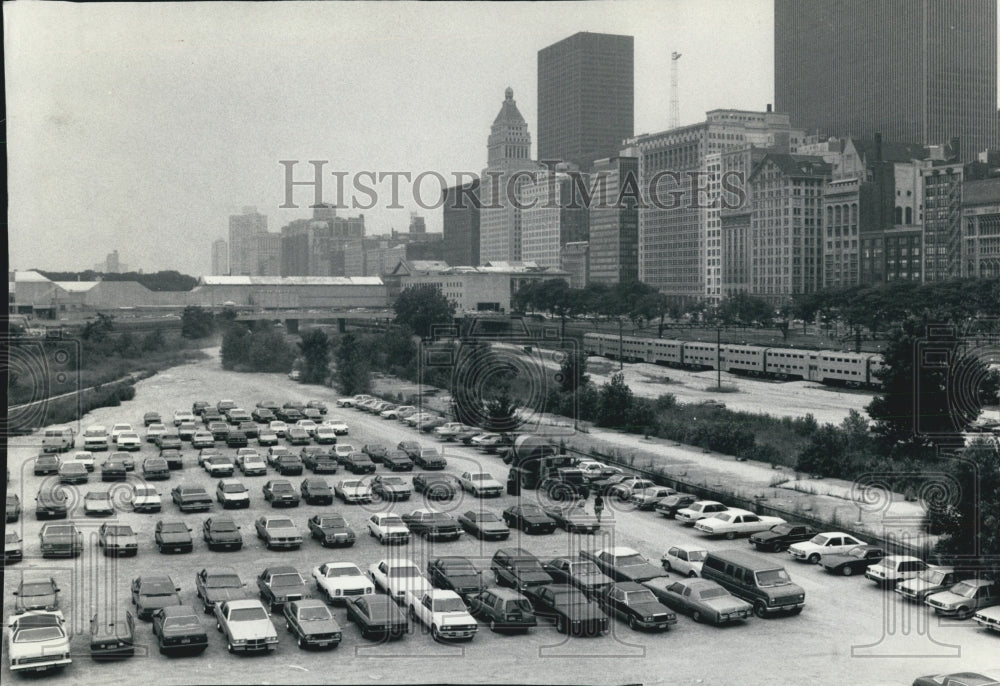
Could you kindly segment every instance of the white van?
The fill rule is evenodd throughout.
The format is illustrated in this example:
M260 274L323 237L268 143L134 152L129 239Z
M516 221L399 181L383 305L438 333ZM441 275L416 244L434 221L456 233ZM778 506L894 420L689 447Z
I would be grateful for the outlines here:
M45 430L42 446L43 452L64 452L75 448L75 434L72 428L66 427L59 427Z

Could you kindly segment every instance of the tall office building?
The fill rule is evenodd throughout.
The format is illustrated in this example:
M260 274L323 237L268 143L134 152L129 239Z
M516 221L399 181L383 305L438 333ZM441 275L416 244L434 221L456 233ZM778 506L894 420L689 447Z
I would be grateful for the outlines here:
M959 137L962 160L973 160L978 152L997 145L997 0L775 0L775 28L774 73L776 110L789 113L793 126L830 135L849 135L871 140L878 131L886 142L937 144Z
M225 240L220 238L212 243L211 270L211 275L229 275L228 260L228 244Z
M253 236L267 232L267 217L257 212L255 207L244 207L242 214L229 216L229 273L233 275L253 275L257 273L256 243Z
M475 179L469 185L449 187L443 191L443 257L445 262L452 266L478 266L480 253L480 234L479 179Z
M585 206L577 183L586 183L586 175L579 177L579 172L565 162L555 169L537 173L535 180L527 183L522 188L520 197L524 208L521 212L522 238L521 260L533 262L539 266L559 268L562 248L568 243L586 241L588 232L588 210Z
M540 169L540 165L532 161L530 156L531 140L527 125L514 100L512 87L505 90L505 98L500 111L493 122L488 140L488 161L481 178L480 195L482 203L480 214L480 265L487 262L516 261L521 260L521 212L516 201L521 189L531 178L527 175L516 173Z
M327 207L314 208L312 219L296 220L282 228L280 235L279 264L281 276L363 276L365 271L363 241L365 228L364 215L344 218L336 216L335 208Z
M638 280L638 206L628 191L637 191L639 170L638 158L623 156L614 158L598 160L593 167L594 177L606 179L607 202L592 202L590 213L589 244L589 282L626 283Z
M586 173L596 160L616 156L623 140L634 135L634 38L630 36L581 32L538 51L538 161L569 161Z

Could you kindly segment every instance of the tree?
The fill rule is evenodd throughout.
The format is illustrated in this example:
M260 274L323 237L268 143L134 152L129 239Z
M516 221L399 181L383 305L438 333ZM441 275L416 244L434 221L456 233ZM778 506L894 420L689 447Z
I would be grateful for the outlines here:
M401 292L394 304L395 323L408 328L422 339L430 338L435 326L452 324L456 306L449 301L437 287L429 284L419 284L408 287Z
M599 402L597 424L602 427L623 428L627 425L627 419L633 400L633 394L631 390L625 383L623 373L619 372L613 375L609 381L602 385L599 394Z
M586 374L587 354L581 351L575 350L565 354L565 356L560 364L560 370L557 375L557 379L561 391L565 393L572 393L589 382L589 375Z
M183 311L181 321L181 335L186 338L193 339L197 339L206 337L212 334L215 329L215 324L213 316L211 312L199 306L187 306Z
M944 479L938 476L939 484L932 480L924 482L920 491L924 494L928 525L931 531L940 535L936 548L938 552L947 555L1000 556L1000 452L993 442L978 437L956 457L938 464L944 473Z
M503 433L511 432L518 428L519 422L517 415L518 406L506 387L501 387L498 391L483 400L484 428L488 431Z
M81 336L84 340L99 343L107 340L109 334L114 328L113 317L102 313L97 313L96 320L90 320L84 327Z
M322 329L311 329L301 335L301 340L298 345L304 364L301 370L303 383L309 383L324 384L329 375L330 353L330 340Z
M370 365L365 351L359 344L353 333L347 333L340 337L335 350L335 382L339 391L346 395L354 395L367 392L371 388Z
M226 370L234 370L238 367L246 364L249 354L250 339L251 335L249 330L244 324L234 323L228 327L224 333L220 350L222 367Z
M249 371L276 373L286 373L291 370L296 356L295 348L289 344L281 330L274 326L256 330L251 334L247 362Z
M843 470L843 466L846 444L845 434L831 424L825 424L816 431L810 438L809 442L799 454L796 464L796 470L820 476L840 476Z
M162 329L158 327L151 331L143 338L141 346L143 351L148 352L155 352L163 350L166 346L166 341Z

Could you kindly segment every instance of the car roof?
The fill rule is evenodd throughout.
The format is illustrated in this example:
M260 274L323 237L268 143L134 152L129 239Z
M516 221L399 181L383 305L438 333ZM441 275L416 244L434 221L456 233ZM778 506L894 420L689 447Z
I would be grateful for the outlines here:
M255 608L259 608L263 609L263 605L258 599L238 599L226 601L224 603L228 608L233 609Z
M688 543L681 543L670 546L686 552L701 551L707 551L704 547L698 544Z
M175 605L173 606L167 606L159 609L163 612L165 617L192 616L192 615L197 616L197 614L191 606L183 605Z
M488 587L487 590L499 598L505 600L512 600L527 599L521 593L515 590L494 585Z
M625 556L638 554L638 551L628 547L618 546L601 549L597 553L608 553L615 556Z
M615 588L622 591L629 592L634 592L643 591L648 589L640 584L635 582L620 582L615 584Z
M270 575L280 574L285 573L293 573L297 574L298 572L294 567L286 565L281 565L279 566L273 566L267 567L263 570L265 574Z

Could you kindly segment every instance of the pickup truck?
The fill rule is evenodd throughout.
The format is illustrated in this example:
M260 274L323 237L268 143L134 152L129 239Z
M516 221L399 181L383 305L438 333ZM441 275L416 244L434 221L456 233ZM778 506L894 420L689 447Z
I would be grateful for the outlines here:
M259 600L252 599L222 601L215 606L216 627L226 638L229 652L273 651L278 645L278 635L267 611Z
M435 641L464 639L471 640L476 634L478 627L476 620L469 614L461 597L455 591L440 589L431 589L421 593L406 592L406 602L411 620L420 622L429 628Z
M668 576L667 572L661 567L652 564L639 553L633 549L625 547L612 547L593 552L585 550L580 552L580 558L595 562L602 572L617 582L628 581L641 582L656 578Z

